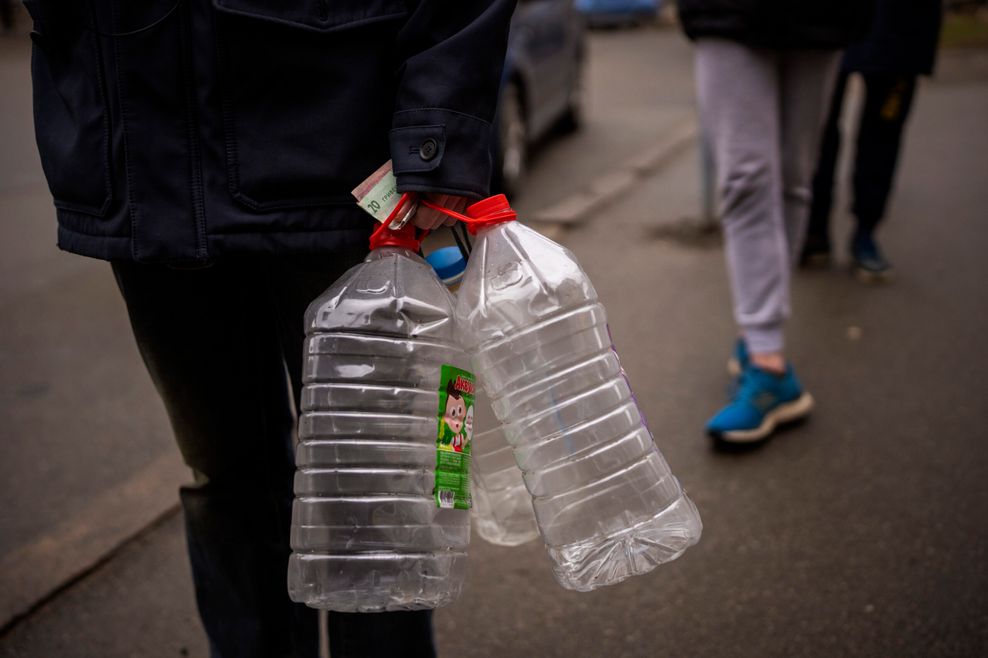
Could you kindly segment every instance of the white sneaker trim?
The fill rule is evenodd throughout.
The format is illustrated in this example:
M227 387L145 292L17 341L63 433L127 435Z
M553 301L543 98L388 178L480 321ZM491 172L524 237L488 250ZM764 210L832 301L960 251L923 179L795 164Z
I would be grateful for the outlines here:
M748 443L762 440L768 437L778 425L792 422L803 418L809 414L814 406L814 400L808 392L803 392L800 397L793 401L781 404L765 414L762 423L756 428L748 430L733 430L719 433L719 438L725 441L737 443Z

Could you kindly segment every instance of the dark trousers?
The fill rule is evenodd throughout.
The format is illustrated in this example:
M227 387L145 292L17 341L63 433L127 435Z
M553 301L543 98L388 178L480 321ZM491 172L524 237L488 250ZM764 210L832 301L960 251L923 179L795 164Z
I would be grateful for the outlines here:
M160 266L113 263L113 271L126 304L140 352L167 410L184 460L193 471L194 482L180 491L199 612L209 638L213 658L316 658L318 654L318 612L288 600L286 581L292 501L294 417L301 391L303 315L308 304L361 257L356 254L315 259L254 259L225 262L201 269L183 270ZM330 645L333 658L422 658L435 656L429 611L370 614L329 614Z
M916 77L910 74L896 75L863 74L865 86L865 101L860 118L854 162L852 212L857 220L857 231L870 234L884 217L887 203L892 187L904 127L912 102L916 85ZM813 183L813 195L808 232L810 236L824 237L828 235L829 221L832 208L835 172L840 146L840 116L849 75L842 71L835 87L821 143L821 151Z
M14 17L14 8L12 0L0 0L0 26L5 30L11 30L15 26Z

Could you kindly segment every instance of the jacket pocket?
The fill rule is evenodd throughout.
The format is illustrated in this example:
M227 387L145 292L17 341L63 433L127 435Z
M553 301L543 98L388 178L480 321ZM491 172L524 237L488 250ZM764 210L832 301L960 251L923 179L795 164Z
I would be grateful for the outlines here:
M110 131L104 74L97 37L87 26L91 23L87 15L77 16L68 14L87 13L84 3L59 3L59 7L48 8L44 1L29 1L25 3L34 20L32 63L33 101L36 137L41 161L56 207L101 217L105 216L112 199L112 185L110 175Z
M213 0L219 61L229 190L238 203L257 210L354 202L348 192L389 157L388 135L394 103L395 71L393 47L397 30L407 12L404 0Z
M403 0L213 0L216 8L231 14L236 14L286 25L321 32L352 28L371 23L404 17L408 11Z

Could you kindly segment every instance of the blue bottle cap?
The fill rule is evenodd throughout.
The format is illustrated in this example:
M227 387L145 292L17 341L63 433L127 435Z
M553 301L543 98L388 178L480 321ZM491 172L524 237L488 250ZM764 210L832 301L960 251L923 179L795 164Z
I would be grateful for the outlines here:
M426 260L433 268L438 276L443 282L448 284L456 282L462 275L466 267L467 262L457 246L450 246L435 250L426 256Z

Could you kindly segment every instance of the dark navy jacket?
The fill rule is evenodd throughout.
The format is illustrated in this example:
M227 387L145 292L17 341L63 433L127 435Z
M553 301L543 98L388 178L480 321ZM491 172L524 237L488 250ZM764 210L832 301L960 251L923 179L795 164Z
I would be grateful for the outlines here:
M835 49L842 48L865 33L872 9L872 0L679 0L678 4L680 21L685 32L692 39L707 37L725 38L751 46L778 49Z
M144 262L203 262L236 253L301 254L363 249L373 221L356 206L349 191L390 157L402 191L437 191L479 197L486 194L491 171L491 130L513 0L26 0L35 22L33 69L36 133L41 159L57 207L60 248L88 256Z
M851 45L846 52L843 64L845 70L876 74L931 74L934 66L942 18L941 0L878 0L875 16L866 38Z

